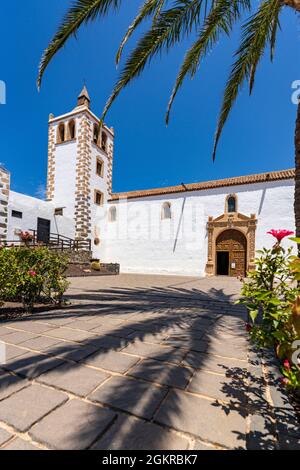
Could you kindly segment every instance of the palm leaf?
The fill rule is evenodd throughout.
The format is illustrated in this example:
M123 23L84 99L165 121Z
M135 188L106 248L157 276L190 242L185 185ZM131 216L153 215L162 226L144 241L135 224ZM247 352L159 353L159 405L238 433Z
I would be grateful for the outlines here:
M261 4L257 12L243 25L242 32L242 39L241 44L236 54L237 59L233 66L225 89L223 101L217 127L214 144L213 153L213 159L215 160L217 148L222 131L239 92L243 84L246 79L250 81L250 87L252 87L254 82L257 66L264 53L267 44L272 42L272 33L274 26L274 22L278 16L279 12L283 5L281 0L264 0Z
M156 15L160 13L162 7L166 0L146 0L140 9L137 15L128 29L122 40L116 55L116 63L118 64L120 60L124 47L126 43L137 27L148 17L154 14L154 18L157 19Z
M78 30L82 24L94 20L99 16L103 16L107 14L111 8L117 9L121 3L121 0L76 0L66 14L57 32L44 52L39 67L39 71L37 83L39 89L41 85L43 75L49 63L56 53L64 46L66 42L73 34L75 37Z
M180 0L176 2L174 7L161 13L157 21L153 23L152 27L140 40L126 62L119 79L112 92L107 102L101 117L102 122L108 110L123 88L124 88L135 78L141 74L146 64L149 63L154 56L163 50L167 51L178 42L182 39L184 35L189 34L192 30L200 21L201 7L204 0Z
M166 122L168 125L171 108L178 91L182 85L187 74L194 75L198 68L201 57L206 56L219 39L221 33L229 35L234 24L244 11L245 10L251 10L251 0L217 0L207 17L199 37L187 53L178 74L169 102L166 115Z

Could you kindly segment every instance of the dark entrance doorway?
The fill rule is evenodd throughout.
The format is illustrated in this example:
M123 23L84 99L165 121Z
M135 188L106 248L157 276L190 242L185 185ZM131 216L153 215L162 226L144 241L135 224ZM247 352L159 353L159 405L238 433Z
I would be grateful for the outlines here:
M243 233L233 229L229 229L222 232L218 237L216 241L217 263L217 274L228 275L234 277L244 277L246 273L246 260L247 242Z
M223 251L225 252L220 251L218 252L217 253L217 275L229 275L229 252Z
M49 243L50 235L50 220L39 218L37 220L37 240L38 242Z

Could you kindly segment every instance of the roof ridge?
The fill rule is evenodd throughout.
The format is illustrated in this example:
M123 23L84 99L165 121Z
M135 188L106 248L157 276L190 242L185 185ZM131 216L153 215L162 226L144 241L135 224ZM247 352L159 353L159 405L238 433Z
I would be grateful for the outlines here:
M135 190L126 192L112 193L111 200L134 198L167 194L209 189L228 186L232 186L244 184L252 184L262 182L281 180L288 179L293 179L295 175L295 169L277 170L268 172L227 178L215 180L210 180L202 182L184 184L173 186L141 190Z

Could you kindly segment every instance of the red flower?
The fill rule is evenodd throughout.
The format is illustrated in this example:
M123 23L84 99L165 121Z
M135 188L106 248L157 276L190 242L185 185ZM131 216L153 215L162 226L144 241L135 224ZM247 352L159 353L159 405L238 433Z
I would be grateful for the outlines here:
M294 233L293 231L285 230L275 230L273 229L268 232L266 232L276 238L278 242L281 242L282 239L290 235L293 235Z
M246 331L251 332L252 328L252 325L250 323L246 323L245 328L246 326Z
M283 376L280 380L282 385L287 386L291 383L290 382L288 378L284 377Z
M288 359L285 359L283 363L284 368L288 370L290 370L290 367L291 369L290 363Z
M29 270L29 275L32 277L34 277L38 274L36 272L31 270L30 272Z

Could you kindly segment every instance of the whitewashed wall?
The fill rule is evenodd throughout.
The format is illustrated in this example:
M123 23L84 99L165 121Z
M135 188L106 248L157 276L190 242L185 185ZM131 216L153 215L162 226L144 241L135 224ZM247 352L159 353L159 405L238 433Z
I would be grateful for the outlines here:
M118 216L116 223L107 222L105 231L102 235L102 244L100 248L95 248L95 253L105 262L119 262L123 272L191 275L205 275L205 268L207 261L207 234L206 225L209 216L216 217L224 213L226 196L233 193L238 195L238 211L248 216L256 214L258 221L256 236L256 250L266 246L270 247L275 240L265 232L271 229L287 229L294 230L294 216L293 212L294 180L286 180L199 191L137 199L110 205L117 205ZM172 204L172 220L161 220L161 210L162 204L167 201Z
M64 207L64 216L74 219L75 203L76 175L76 164L78 139L72 141L67 141L60 144L56 144L55 149L55 165L54 188L54 197L52 202L54 203L55 207ZM63 121L66 125L71 120L71 116L66 119L49 125L54 126L55 143L57 136L57 128ZM78 134L78 130L81 121L82 115L74 117L72 116L75 122L76 130L76 137ZM75 232L75 224L72 233L72 238L74 238Z
M20 238L17 234L18 230L25 231L37 229L37 221L38 217L50 220L51 224L50 229L52 233L66 236L72 238L73 228L73 219L65 216L55 216L54 213L55 206L52 202L48 202L12 191L10 193L8 207L8 231L7 240L19 240ZM23 213L22 219L12 217L12 209Z

